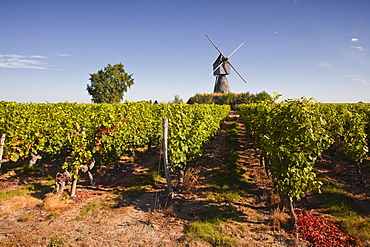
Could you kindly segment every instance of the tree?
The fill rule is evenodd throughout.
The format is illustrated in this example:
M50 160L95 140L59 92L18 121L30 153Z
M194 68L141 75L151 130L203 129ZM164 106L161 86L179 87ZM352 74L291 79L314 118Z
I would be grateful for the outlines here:
M272 101L273 99L267 92L263 91L262 92L255 95L256 97L256 101Z
M91 96L94 103L119 103L123 98L125 92L134 84L134 80L131 75L125 72L124 67L121 62L120 64L113 65L107 64L109 65L103 69L105 70L100 70L96 73L90 74L90 78L91 84L87 85L87 89L86 89Z
M180 95L174 95L174 98L173 103L175 104L179 104L183 102L183 101L180 97Z

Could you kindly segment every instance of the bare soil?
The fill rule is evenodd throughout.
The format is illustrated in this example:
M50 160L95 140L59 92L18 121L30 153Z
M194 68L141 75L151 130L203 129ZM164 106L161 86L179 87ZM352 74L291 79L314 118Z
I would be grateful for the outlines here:
M190 164L185 175L183 189L175 192L173 196L168 196L165 178L154 182L152 178L153 171L159 171L162 175L161 162L161 153L157 147L137 152L135 158L127 157L114 164L103 166L94 171L95 187L90 186L87 179L82 178L79 183L76 197L60 201L53 196L54 185L50 185L45 178L60 171L62 159L44 160L38 161L38 172L24 176L18 171L9 170L0 175L0 191L7 191L23 188L28 184L38 182L40 186L34 189L35 193L26 193L0 203L0 246L190 246L211 246L213 245L200 239L190 239L186 237L186 232L191 222L201 219L210 208L215 207L225 211L232 209L238 216L234 219L229 219L221 225L223 231L233 239L235 246L309 246L309 243L303 240L297 241L290 232L289 224L284 224L284 220L289 217L286 213L275 211L279 200L272 192L271 185L265 173L264 167L260 166L256 151L246 137L244 127L239 121L238 126L238 164L245 182L244 194L236 200L216 199L213 184L217 183L214 174L228 161L229 149L226 144L228 136L227 130L232 119L239 117L231 113L204 151L203 156ZM320 172L327 174L334 182L346 189L370 208L368 188L349 187L349 181L331 172L328 162L321 164ZM314 203L307 200L303 206L311 205L310 210L315 210L316 215L327 214L314 207ZM173 172L172 178L174 188L178 183L178 172Z

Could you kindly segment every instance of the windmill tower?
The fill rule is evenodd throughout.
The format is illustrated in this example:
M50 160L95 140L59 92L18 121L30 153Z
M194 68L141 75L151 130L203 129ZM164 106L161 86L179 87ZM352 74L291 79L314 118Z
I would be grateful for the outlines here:
M226 77L226 75L230 75L230 66L237 73L242 80L246 83L246 81L229 61L229 58L245 43L243 43L236 48L228 57L224 56L224 55L221 51L209 37L207 34L206 36L220 54L217 58L215 62L213 64L213 71L208 75L206 79L213 74L217 77L216 78L214 89L214 93L227 93L231 92L229 83Z

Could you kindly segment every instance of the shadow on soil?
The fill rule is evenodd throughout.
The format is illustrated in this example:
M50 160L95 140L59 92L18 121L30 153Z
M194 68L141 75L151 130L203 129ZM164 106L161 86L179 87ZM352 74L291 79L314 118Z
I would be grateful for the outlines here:
M239 202L239 197L249 197L248 192L258 196L263 195L264 191L254 183L249 183L245 176L245 170L243 170L242 165L249 165L245 162L238 162L238 151L247 147L240 144L236 124L236 118L229 118L223 125L221 129L217 134L217 138L213 138L206 148L202 157L188 164L187 171L194 180L184 181L184 187L188 188L180 191L175 191L174 196L168 195L166 185L163 179L159 181L154 181L148 173L152 170L159 169L154 165L147 167L148 171L143 174L136 174L135 177L126 178L126 184L120 184L127 189L117 189L116 192L120 197L116 199L117 207L130 206L134 206L145 212L152 212L156 210L164 210L172 216L189 221L195 220L208 221L227 220L246 221L247 215L237 209L242 206L260 210L268 210L267 207ZM175 171L172 175L173 186L178 183L179 173ZM159 152L155 150L157 157L153 159L158 160ZM124 169L125 165L121 165L120 169ZM195 169L200 173L193 173Z

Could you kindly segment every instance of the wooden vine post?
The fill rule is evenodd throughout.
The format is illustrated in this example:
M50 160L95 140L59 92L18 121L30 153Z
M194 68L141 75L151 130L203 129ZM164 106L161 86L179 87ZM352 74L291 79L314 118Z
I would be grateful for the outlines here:
M71 191L70 197L71 195L71 197L75 197L76 193L76 191L78 179L74 177L72 180ZM75 171L75 174L73 175L78 176L79 171L77 168Z
M1 169L1 165L2 163L1 164L3 153L3 149L5 142L5 135L6 137L5 133L3 133L0 140L0 167Z
M167 118L163 118L162 125L163 133L163 151L164 169L169 193L172 194L173 192L170 175L168 165L168 120Z

